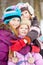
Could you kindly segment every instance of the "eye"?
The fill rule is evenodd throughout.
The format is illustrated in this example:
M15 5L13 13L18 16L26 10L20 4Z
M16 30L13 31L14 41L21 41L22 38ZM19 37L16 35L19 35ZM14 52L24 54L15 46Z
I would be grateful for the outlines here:
M23 29L21 26L20 29Z
M16 20L19 22L21 20Z
M29 28L24 28L27 30Z
M27 12L24 13L27 14Z
M23 27L19 28L22 29L22 28Z
M23 16L23 14L20 15Z
M13 22L15 19L12 19Z

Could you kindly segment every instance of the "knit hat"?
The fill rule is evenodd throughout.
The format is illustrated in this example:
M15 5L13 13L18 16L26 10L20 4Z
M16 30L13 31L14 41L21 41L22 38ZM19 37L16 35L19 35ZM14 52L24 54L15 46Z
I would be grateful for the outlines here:
M29 29L31 25L31 24L30 20L29 20L25 18L23 18L21 22L21 24L25 24L28 25Z
M4 11L4 13L10 11L12 11L16 9L16 5L11 6L7 7Z
M28 10L29 12L32 16L33 18L34 16L34 10L32 6L27 2L25 3L20 3L22 4L18 3L16 6L18 7L22 10L20 11Z
M21 10L15 6L11 6L5 9L5 10L2 18L5 24L8 24L12 18L16 17L20 18L21 21Z

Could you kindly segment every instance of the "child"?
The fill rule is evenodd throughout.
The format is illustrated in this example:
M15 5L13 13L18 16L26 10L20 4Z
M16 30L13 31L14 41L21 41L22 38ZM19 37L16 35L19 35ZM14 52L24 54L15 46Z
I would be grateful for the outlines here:
M41 19L40 24L41 31L41 35L38 39L40 43L41 47L41 49L40 53L42 56L43 58L43 19Z
M17 31L15 30L15 28L18 28L19 25L20 25L20 21L21 21L21 10L19 8L16 8L16 6L11 6L5 9L4 13L3 14L2 20L3 20L4 24L2 25L2 28L0 28L0 65L8 65L8 54L9 54L9 46L11 46L13 44L10 42L11 39L13 39L13 40L17 40L17 37L16 37L18 34L17 34ZM18 45L20 47L20 49L26 45L25 42L21 39L18 41L20 45ZM17 45L17 42L16 42L16 45ZM22 40L22 42L20 42ZM15 35L16 34L16 36ZM3 34L4 33L4 34ZM22 43L23 42L23 43ZM21 43L21 44L20 44ZM21 45L22 44L22 45Z
M32 42L36 39L38 39L36 38L40 35L40 31L39 24L37 18L34 14L34 10L30 4L28 3L19 3L16 5L19 9L20 7L21 13L21 17L22 19L25 18L29 20L30 20L31 24L31 26L30 30L27 35L29 37L30 37Z
M39 53L34 53L34 51L33 51L30 54L31 44L33 45L33 43L30 44L28 44L23 48L21 50L17 50L18 48L17 46L15 47L14 41L11 42L13 43L14 45L11 46L11 50L14 52L14 54L12 58L12 61L11 62L9 62L9 65L13 64L12 65L21 65L22 64L22 65L40 65L40 64L43 64L42 62L42 58L41 55ZM19 34L18 37L22 38L23 40L24 38L27 35L28 31L29 31L30 25L32 24L30 22L29 20L26 20L26 19L24 21L21 22L21 25L19 26L18 32ZM28 42L24 40L26 42L28 43ZM17 44L20 44L17 42ZM41 59L39 60L39 58ZM40 62L41 61L41 62Z
M16 8L16 6L14 7L13 8L11 7L11 8L6 8L7 10L6 12L4 12L2 20L3 19L3 24L2 27L0 27L0 65L8 65L8 54L9 54L9 46L12 45L10 41L11 39L18 39L15 37L13 29L14 30L14 27L17 28L20 25L20 20L21 20L21 12L20 9ZM10 27L8 27L8 23ZM17 26L14 25L16 24ZM14 10L13 8L15 8ZM17 17L15 18L15 17ZM12 20L14 20L12 21ZM19 14L18 14L19 13ZM12 20L11 19L12 19ZM14 22L14 23L13 23ZM15 22L16 22L16 23ZM17 22L18 22L18 23ZM7 27L7 28L6 28Z
M40 36L38 39L39 43L40 41L41 49L40 54L41 54L43 58L43 36Z

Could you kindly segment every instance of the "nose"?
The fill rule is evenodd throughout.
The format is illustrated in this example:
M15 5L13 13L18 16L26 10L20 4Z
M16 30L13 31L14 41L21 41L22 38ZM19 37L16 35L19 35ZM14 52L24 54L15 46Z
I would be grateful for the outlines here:
M25 31L25 29L21 30L24 31Z

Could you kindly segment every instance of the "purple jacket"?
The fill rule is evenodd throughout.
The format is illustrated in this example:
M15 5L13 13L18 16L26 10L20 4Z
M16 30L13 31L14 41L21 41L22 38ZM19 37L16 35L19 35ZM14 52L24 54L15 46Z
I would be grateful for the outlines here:
M10 31L4 30L0 30L0 51L8 52L8 48L11 44L10 40L12 39L16 39L16 38Z
M7 62L8 64L8 59L9 47L11 45L10 40L12 39L16 39L16 37L9 31L2 29L0 29L0 65L8 65Z
M14 39L17 40L18 39L10 30L0 29L0 65L8 65L7 62L8 64L8 59L9 47L10 46L12 45L10 41L10 40ZM29 50L24 54L23 52L25 52L26 50L27 48L28 50L28 45L25 50L25 51L24 50L23 48L20 53L21 53L25 55Z
M15 51L16 55L16 58L19 60L15 62L11 61L8 61L8 65L43 65L43 61L42 56L38 53L32 53L28 52L25 56L20 53L16 52ZM30 59L32 56L33 58L31 61ZM30 63L32 61L34 62L32 63ZM30 60L30 62L28 61Z

